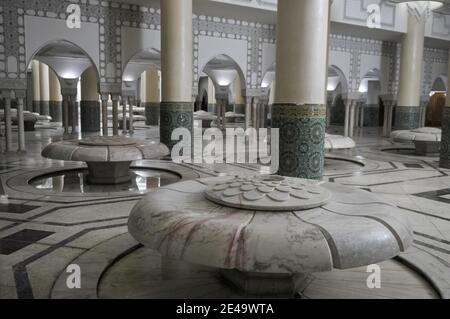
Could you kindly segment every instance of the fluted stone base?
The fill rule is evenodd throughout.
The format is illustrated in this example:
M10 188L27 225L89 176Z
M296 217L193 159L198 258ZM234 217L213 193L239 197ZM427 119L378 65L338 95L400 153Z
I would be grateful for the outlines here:
M378 127L379 125L379 114L380 110L379 105L374 104L376 105L365 105L364 108L364 126L369 127Z
M43 115L48 115L50 114L49 107L49 101L40 101L40 114Z
M37 113L41 114L40 113L41 111L40 104L41 104L40 101L37 101L33 100L32 104L33 108L32 112Z
M160 113L161 122L160 125L160 141L164 144L171 150L178 141L172 141L171 136L173 131L177 128L184 128L188 129L192 134L193 130L193 116L194 106L192 102L161 102Z
M450 109L449 107L445 107L443 112L442 125L442 135L440 151L440 167L450 169Z
M60 101L50 101L49 104L49 113L52 118L52 122L62 122L62 102Z
M280 132L279 150L280 166L278 174L283 176L307 178L308 179L319 179L323 176L324 160L324 145L326 121L326 109L325 105L306 105L284 104L274 104L272 120L273 122L273 128L279 128Z
M100 103L97 101L81 101L80 105L81 119L81 132L100 132Z
M140 107L145 107L146 125L154 126L158 126L159 125L160 117L160 103L148 102L142 102Z
M396 130L410 130L415 129L420 127L420 114L421 108L418 106L397 106L395 109L395 126Z

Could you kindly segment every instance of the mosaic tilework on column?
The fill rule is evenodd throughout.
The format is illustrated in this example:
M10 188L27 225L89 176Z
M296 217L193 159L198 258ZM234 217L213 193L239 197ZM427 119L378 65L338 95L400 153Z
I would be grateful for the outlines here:
M141 106L145 108L146 124L146 125L157 126L159 125L160 115L160 103L148 102L143 102Z
M280 128L280 167L279 174L285 176L299 177L303 178L318 179L322 177L324 165L324 140L326 120L326 109L325 105L306 105L284 104L273 104L273 128Z
M81 128L82 132L100 132L100 102L96 101L80 101L80 108Z
M50 115L52 118L52 122L62 122L62 101L49 101L49 111Z
M371 104L370 105L366 105L364 108L364 125L368 127L375 127L379 126L379 114L380 110L379 105L375 105Z
M418 128L420 125L420 106L397 106L395 110L395 128L398 130L409 130Z
M177 128L185 128L192 132L193 130L193 116L194 106L192 102L161 102L160 113L160 141L171 149L179 141L172 141L171 136L173 131Z
M444 109L442 121L442 137L440 155L440 167L450 169L450 107L445 107Z

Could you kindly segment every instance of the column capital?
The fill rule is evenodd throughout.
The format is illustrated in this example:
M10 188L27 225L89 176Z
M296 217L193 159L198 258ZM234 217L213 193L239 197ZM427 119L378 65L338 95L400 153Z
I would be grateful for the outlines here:
M16 98L26 98L26 90L15 90L15 94Z
M118 93L111 93L111 100L113 101L117 101L119 100L121 95Z
M12 90L2 90L0 95L2 99L3 98L10 99L14 97L13 92Z

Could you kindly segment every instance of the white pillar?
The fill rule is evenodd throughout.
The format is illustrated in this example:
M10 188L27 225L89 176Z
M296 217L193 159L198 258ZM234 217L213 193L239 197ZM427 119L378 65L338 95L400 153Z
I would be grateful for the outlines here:
M426 21L428 17L430 6L429 2L423 1L400 4L407 7L408 14L407 33L403 35L400 64L400 76L396 117L396 125L397 129L413 129L419 127L420 108L421 84L423 65L424 38Z
M26 91L24 90L18 90L17 92L16 90L17 106L17 114L18 136L18 153L24 153L26 152L25 145L25 140L24 119L24 101L26 97Z
M280 129L280 145L279 160L280 166L279 175L319 179L323 176L324 158L324 140L326 121L326 91L328 68L328 52L330 0L278 0L276 67L276 83L275 102L273 108L273 127ZM305 145L307 146L308 152L301 152ZM297 123L297 128L293 130L292 123ZM315 129L311 130L312 125Z
M129 132L130 134L134 134L134 126L133 128L134 122L133 108L134 98L131 96L128 97L129 113Z
M162 100L160 113L161 117L160 134L161 142L165 144L171 149L178 141L171 141L172 130L182 127L187 129L193 132L193 114L192 91L193 65L193 39L192 8L192 0L161 0L161 58L162 80Z
M5 133L5 151L7 152L11 152L12 150L12 130L11 109L11 104L12 92L8 90L3 93L2 96L4 99L4 111Z
M349 131L350 113L350 108L352 101L350 100L346 100L345 103L345 112L344 129L344 136L347 137L349 136Z
M40 99L41 101L40 94L40 86L39 61L35 60L33 60L31 65L32 69L32 73L33 91L33 112L41 113L40 112Z
M102 135L106 137L107 135L108 137L108 106L109 94L101 94L102 112Z
M40 89L40 113L43 115L49 115L49 104L50 98L49 77L49 67L45 64L40 62L39 67L39 75L40 83L39 81Z
M119 120L118 105L120 97L118 94L111 94L111 97L113 105L113 111L112 109L113 117L113 135L115 136L119 135Z

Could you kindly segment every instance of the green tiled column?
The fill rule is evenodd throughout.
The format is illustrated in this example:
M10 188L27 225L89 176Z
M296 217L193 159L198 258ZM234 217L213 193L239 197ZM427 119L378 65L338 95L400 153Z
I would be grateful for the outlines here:
M324 165L324 143L326 120L326 109L325 105L306 105L284 104L274 104L272 117L273 127L280 129L279 136L280 136L279 147L280 168L279 174L285 176L298 177L312 179L319 179L322 177Z
M419 128L420 124L420 107L418 106L409 107L401 106L397 106L395 109L395 128L398 130L410 130L414 129Z
M444 109L442 121L442 135L440 155L440 167L450 169L450 107L445 107Z
M194 106L192 102L162 102L160 109L160 116L161 120L160 127L160 141L171 149L179 141L172 141L171 135L174 130L178 128L185 128L192 132L193 132L193 116Z

